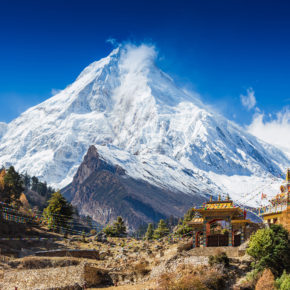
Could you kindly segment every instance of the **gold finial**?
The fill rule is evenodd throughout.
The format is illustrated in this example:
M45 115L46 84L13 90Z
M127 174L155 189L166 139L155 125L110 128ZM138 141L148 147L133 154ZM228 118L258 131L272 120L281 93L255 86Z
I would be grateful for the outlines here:
M221 201L221 195L219 193L218 197L218 201Z
M214 201L213 200L213 197L211 195L210 197L210 202Z

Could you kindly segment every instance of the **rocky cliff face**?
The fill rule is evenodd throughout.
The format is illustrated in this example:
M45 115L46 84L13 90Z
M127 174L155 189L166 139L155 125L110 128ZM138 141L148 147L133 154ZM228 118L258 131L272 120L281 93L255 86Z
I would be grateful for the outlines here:
M182 216L187 209L192 206L193 202L199 203L205 198L203 195L196 197L179 192L180 193L173 192L159 188L141 180L134 179L128 176L125 170L119 166L115 166L103 160L99 154L95 146L91 146L86 154L82 163L73 179L72 183L63 189L62 192L79 210L81 215L89 215L97 222L104 225L114 220L119 215L123 217L130 226L131 229L136 228L141 224L145 222L157 222L159 219L168 217L171 215L178 216Z

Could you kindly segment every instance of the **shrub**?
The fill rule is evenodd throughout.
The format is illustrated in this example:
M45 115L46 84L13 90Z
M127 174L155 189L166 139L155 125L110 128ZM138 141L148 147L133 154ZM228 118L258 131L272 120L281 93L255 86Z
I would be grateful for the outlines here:
M221 264L225 266L226 267L230 266L229 265L229 259L226 253L224 252L222 252L214 256L209 256L209 262L210 266L213 266L217 264Z
M193 248L193 244L191 240L190 242L180 244L179 246L178 244L177 251L179 253L183 251L187 251Z
M263 272L262 276L261 276L256 285L255 290L275 290L275 283L274 276L270 269L265 269Z
M286 290L290 289L290 274L287 274L285 270L284 271L280 278L277 278L276 281L275 286L276 284L277 289Z
M260 271L268 267L276 276L281 275L284 269L289 270L290 256L290 248L288 238L288 232L280 225L273 225L269 228L265 229L261 229L251 236L247 253L255 259L255 261L252 266Z
M171 273L165 273L160 276L158 282L158 288L156 289L163 290L196 290L219 289L225 289L226 283L226 277L220 270L213 268L208 268L203 266L197 267L192 266L194 265L187 265L183 264L175 272Z
M90 231L90 235L94 236L95 234L96 236L97 232L95 229L93 229Z
M113 227L114 226L107 225L103 230L103 231L106 235L110 237L114 237L116 235L115 230Z
M245 278L242 279L240 283L240 284L243 288L244 289L255 289L255 286L258 280L261 276L261 272L257 269L254 269L246 274Z
M150 271L149 267L148 269L149 262L145 260L142 259L141 261L137 262L134 266L134 272L137 274L139 274L143 276L147 275Z

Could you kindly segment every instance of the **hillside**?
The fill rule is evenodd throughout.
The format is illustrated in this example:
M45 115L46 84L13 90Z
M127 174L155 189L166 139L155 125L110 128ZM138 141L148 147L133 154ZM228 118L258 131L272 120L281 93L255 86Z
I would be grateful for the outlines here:
M114 165L102 160L96 148L92 145L88 151L74 178L72 183L62 190L63 195L75 205L79 210L80 214L90 216L99 223L105 225L115 220L118 215L124 218L131 229L135 229L142 224L152 222L158 222L161 218L165 219L172 215L179 217L194 203L200 203L206 199L204 195L194 197L180 192L172 192L153 185L145 181L135 179L127 175L125 170L119 166Z

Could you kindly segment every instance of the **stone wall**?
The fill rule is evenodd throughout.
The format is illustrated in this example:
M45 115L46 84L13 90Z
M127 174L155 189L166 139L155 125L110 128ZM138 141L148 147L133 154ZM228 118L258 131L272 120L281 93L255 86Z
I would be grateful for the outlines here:
M11 271L5 272L2 284L0 284L2 290L7 290L16 289L15 287L22 290L40 289L53 290L67 289L74 290L84 289L84 287L95 287L109 285L113 284L107 270L94 267L88 264L83 264L76 266L72 266L57 268L52 268L31 270Z
M80 258L95 259L99 259L99 251L95 250L69 250L66 249L62 250L56 250L46 251L36 252L35 254L36 256L55 257L73 257Z

